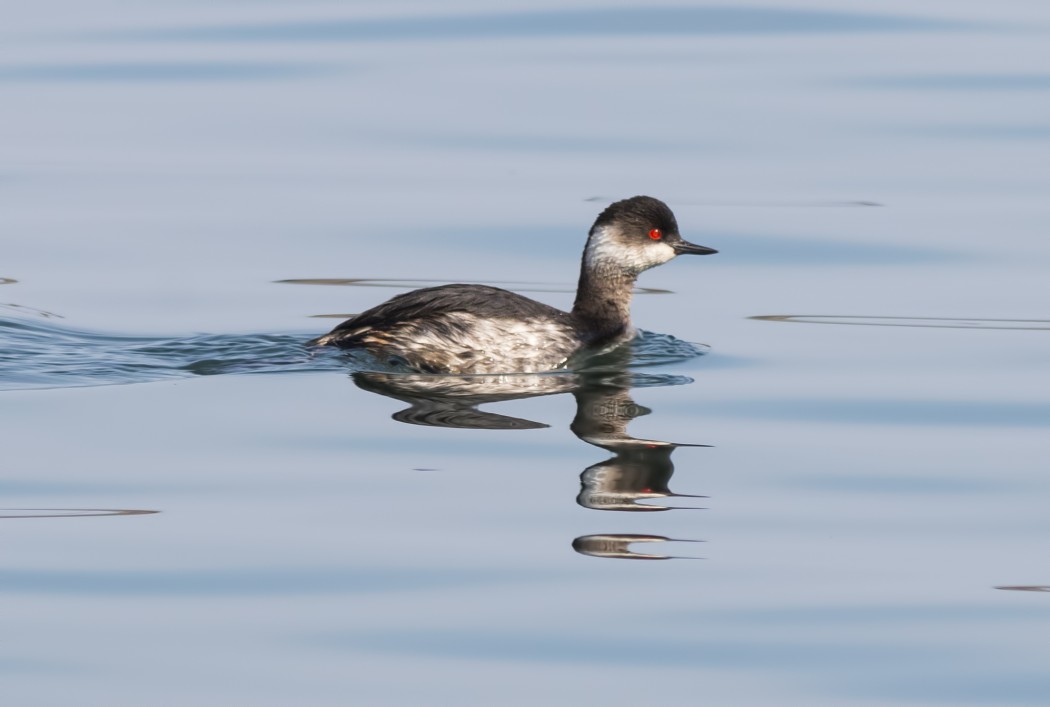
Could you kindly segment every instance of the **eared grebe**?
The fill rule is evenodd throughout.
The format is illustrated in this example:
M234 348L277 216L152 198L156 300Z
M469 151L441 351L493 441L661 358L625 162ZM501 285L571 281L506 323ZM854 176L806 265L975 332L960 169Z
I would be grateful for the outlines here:
M365 350L386 363L425 373L504 373L549 371L564 366L572 355L583 350L603 349L632 339L635 333L630 321L630 305L634 283L640 273L682 254L712 254L718 251L687 242L680 236L674 215L667 205L653 197L637 196L611 204L597 217L585 246L576 298L571 312L565 312L507 290L483 285L453 284L420 289L397 296L338 325L331 332L307 344Z

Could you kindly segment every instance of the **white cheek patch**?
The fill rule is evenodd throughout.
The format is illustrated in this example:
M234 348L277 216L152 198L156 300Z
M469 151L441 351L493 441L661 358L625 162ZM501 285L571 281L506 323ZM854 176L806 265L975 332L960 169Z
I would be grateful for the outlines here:
M669 261L676 257L674 249L669 245L661 241L650 245L642 251L647 258L645 269L651 268Z
M676 256L674 249L669 245L661 241L656 241L634 245L625 245L606 229L602 229L593 236L585 252L585 263L589 269L598 269L611 266L618 266L626 270L638 273L669 261Z

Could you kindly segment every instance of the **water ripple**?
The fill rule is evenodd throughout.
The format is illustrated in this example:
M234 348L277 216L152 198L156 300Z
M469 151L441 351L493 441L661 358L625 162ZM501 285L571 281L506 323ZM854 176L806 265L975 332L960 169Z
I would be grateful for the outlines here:
M117 335L83 331L43 322L0 319L0 389L72 387L134 383L201 375L236 373L331 369L337 367L336 359L307 350L299 334L200 335L178 338Z
M325 71L315 66L221 62L144 62L124 63L112 62L108 63L37 64L0 66L0 82L140 82L144 83L171 82L253 81L295 79L317 75Z
M88 517L121 516L158 514L158 510L138 509L95 509L73 508L52 508L46 509L30 508L8 509L0 509L0 519L43 518Z
M442 281L416 278L293 278L273 281L278 284L371 287L407 289L423 287L430 287L446 284ZM471 284L483 284L506 288L512 285L515 292L547 292L576 294L576 283L557 284L529 281L496 281L474 280ZM633 294L670 294L670 290L657 288L634 286ZM334 315L322 314L315 317L345 316L347 318L352 315Z
M306 371L388 371L366 356L354 355L332 348L306 348L307 334L204 334L182 337L153 337L89 332L42 321L0 319L0 390L73 387L137 383L209 375ZM583 358L577 367L599 372L606 366L616 370L676 363L704 355L707 346L689 343L668 335L640 332L638 338L617 354L605 353ZM632 374L638 384L670 385L690 380L668 374Z
M879 89L901 89L925 91L1003 91L1021 91L1044 92L1050 89L1050 73L1007 73L1005 74L938 74L885 76L854 79L843 83L864 88Z
M999 330L1050 330L1050 320L1018 319L992 319L937 317L906 317L850 315L760 315L748 317L753 320L812 324L829 324L867 326L880 326L934 328L949 328Z
M357 19L330 18L326 20L231 24L193 27L126 30L103 33L106 39L230 42L353 41L370 42L414 40L418 41L553 37L675 36L820 34L835 33L940 31L962 29L972 26L966 23L913 16L818 10L732 7L638 7L548 10L492 14L444 15Z

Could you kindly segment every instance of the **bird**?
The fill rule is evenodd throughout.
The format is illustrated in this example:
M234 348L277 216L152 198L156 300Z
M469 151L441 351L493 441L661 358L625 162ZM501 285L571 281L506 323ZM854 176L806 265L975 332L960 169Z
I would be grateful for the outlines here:
M704 255L719 252L682 239L673 211L663 202L651 196L636 196L612 203L600 213L590 229L582 257L578 286L572 310L567 312L501 288L477 284L451 284L423 288L400 294L339 324L328 333L309 341L307 345L365 352L392 369L434 374L485 374L545 372L567 367L578 355L610 349L632 339L636 334L629 312L635 281L642 272L685 254Z

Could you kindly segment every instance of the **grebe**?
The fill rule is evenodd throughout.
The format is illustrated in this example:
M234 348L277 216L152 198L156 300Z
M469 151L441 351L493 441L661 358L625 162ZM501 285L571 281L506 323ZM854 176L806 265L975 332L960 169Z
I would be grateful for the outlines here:
M680 236L673 212L660 200L646 196L636 196L609 205L594 221L584 250L577 293L572 310L568 313L507 290L484 285L454 284L424 288L401 294L336 326L333 330L307 344L364 350L386 364L419 372L454 374L540 372L563 368L573 355L585 351L606 349L634 338L635 332L630 320L630 304L637 275L682 254L714 254L716 250L687 242Z

